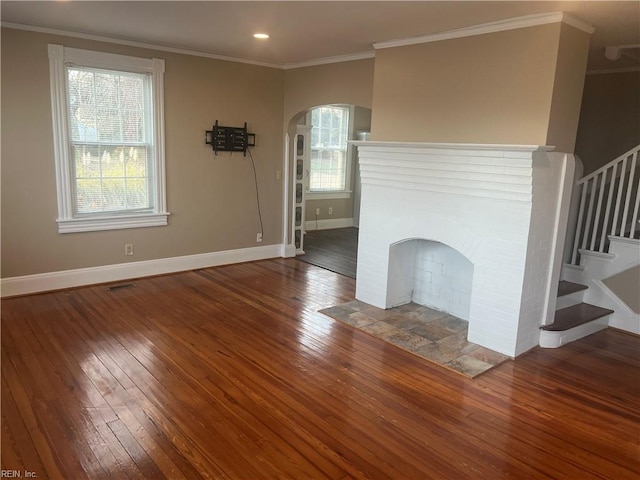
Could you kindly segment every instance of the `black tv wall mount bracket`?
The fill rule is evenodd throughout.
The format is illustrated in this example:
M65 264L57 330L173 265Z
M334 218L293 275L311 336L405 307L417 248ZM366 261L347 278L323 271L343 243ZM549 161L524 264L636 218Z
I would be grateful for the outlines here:
M205 144L211 145L216 155L221 151L242 152L246 157L247 148L255 146L255 133L247 133L247 123L245 122L243 127L238 127L220 126L216 119L213 129L205 132Z

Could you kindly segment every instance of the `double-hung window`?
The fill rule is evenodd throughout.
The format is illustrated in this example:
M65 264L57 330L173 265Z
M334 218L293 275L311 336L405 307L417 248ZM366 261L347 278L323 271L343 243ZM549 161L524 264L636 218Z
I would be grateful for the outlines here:
M350 133L350 107L330 105L315 108L310 111L309 120L312 126L310 147L309 190L311 198L316 193L320 199L324 194L344 193L348 195L350 176L350 165L348 141Z
M164 60L133 57L49 45L49 51L58 197L58 224L60 233L167 225L167 217L165 195L163 97Z

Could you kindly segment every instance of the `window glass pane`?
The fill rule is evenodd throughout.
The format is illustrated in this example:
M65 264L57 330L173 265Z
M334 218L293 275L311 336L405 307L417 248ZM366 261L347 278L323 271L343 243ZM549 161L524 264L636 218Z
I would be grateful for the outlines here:
M101 180L79 179L76 183L76 208L78 213L85 213L102 212L101 187Z
M75 171L75 178L81 178L98 177L101 175L100 154L100 149L95 146L88 146L84 145L73 150Z
M136 143L145 143L145 75L125 72L119 72L78 67L67 67L67 85L69 96L69 122L72 141L97 141L109 143L129 142Z
M126 198L127 208L132 209L141 209L149 207L148 187L146 178L136 178L134 179L127 179L126 188Z
M118 106L119 77L117 74L105 73L97 73L94 75L96 98L96 106L107 108Z
M144 112L140 111L124 110L122 116L122 140L126 142L144 142Z
M96 112L96 120L98 141L109 142L122 142L122 137L120 129L120 111L113 109L108 110L97 107Z
M76 194L75 201L75 211L79 214L126 211L152 208L151 199L152 187L148 148L144 146L114 146L78 145L72 147L75 168L74 177Z
M335 147L339 147L340 146L340 142L339 129L334 127L328 129L327 128L325 137L327 146Z
M147 149L138 147L131 147L129 148L123 148L122 153L125 159L126 171L126 177L147 177L147 168L148 162L147 153Z
M346 189L346 172L347 164L346 160L348 129L348 107L319 107L311 111L312 131L311 138L310 187L310 191L333 191Z
M122 210L125 208L125 195L126 191L124 178L108 178L103 180L102 185L102 206L103 210L108 212Z
M124 177L124 158L122 154L122 149L107 148L102 150L100 159L102 172L102 177Z
M72 139L83 140L96 140L95 117L95 103L93 83L93 73L70 69L68 73L69 103L69 121Z
M122 113L122 133L124 141L137 142L144 142L145 138L144 109L145 105L144 96L144 78L141 76L130 76L122 75L120 78L120 106Z

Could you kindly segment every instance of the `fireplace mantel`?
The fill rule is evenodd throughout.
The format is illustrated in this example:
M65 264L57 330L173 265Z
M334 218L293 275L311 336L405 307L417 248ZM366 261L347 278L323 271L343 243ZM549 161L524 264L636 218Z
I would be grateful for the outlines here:
M353 140L348 143L358 146L388 147L397 148L414 148L441 149L452 153L458 150L463 151L474 150L500 152L528 152L543 151L545 152L554 150L555 146L537 145L505 144L484 144L462 143L442 143L420 142L373 141L369 140L365 141Z
M450 144L440 143L384 142L366 141L368 142L354 142L358 147L362 184L369 184L406 189L518 201L530 201L532 192L532 160L534 156L543 156L554 147L535 145Z

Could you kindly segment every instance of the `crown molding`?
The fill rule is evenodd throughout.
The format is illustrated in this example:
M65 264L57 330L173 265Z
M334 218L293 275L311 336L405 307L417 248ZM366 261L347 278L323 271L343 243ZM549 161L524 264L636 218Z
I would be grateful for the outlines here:
M479 35L529 27L562 22L579 29L591 35L596 30L592 26L577 18L561 12L553 12L555 13L538 14L512 18L443 32L383 42L374 43L374 49L381 49L418 44Z
M1 27L36 32L70 37L103 42L160 51L226 61L248 64L270 68L283 69L284 65L257 61L222 55L215 54L193 50L173 47L123 39L112 37L50 28L7 22L0 22Z
M375 57L375 50L380 49L424 43L484 34L560 22L573 26L590 34L596 31L593 27L577 18L561 12L549 13L519 17L442 32L420 36L375 43L373 45L374 51L320 58L298 63L282 64L269 63L193 50L105 36L45 27L36 26L7 22L0 22L2 27L84 39L186 55L202 57L212 59L286 70L373 58Z
M301 68L320 65L344 62L373 58L375 57L375 51L369 51L355 54L351 54L329 57L320 58L298 63L287 64L282 67L285 70Z
M233 62L286 70L328 64L352 61L370 58L374 58L376 52L372 51L351 54L320 58L298 63L284 64L276 64L210 53L194 50L173 47L143 42L135 41L100 35L90 34L65 30L7 22L0 22L2 27L36 32L84 39L129 46L167 52Z
M576 17L565 13L560 13L561 17L560 21L576 28L586 33L592 35L595 31L595 27Z

